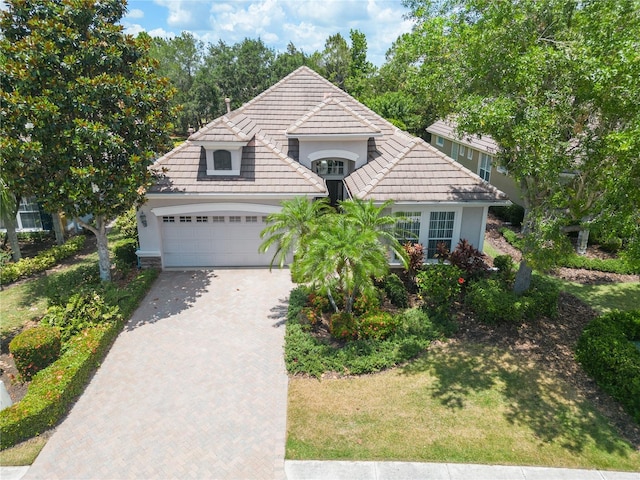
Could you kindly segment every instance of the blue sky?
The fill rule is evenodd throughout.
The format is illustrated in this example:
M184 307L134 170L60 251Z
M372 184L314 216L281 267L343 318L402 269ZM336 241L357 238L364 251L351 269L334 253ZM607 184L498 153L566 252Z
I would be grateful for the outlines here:
M205 43L217 43L220 39L231 45L247 38L261 38L267 46L281 52L291 42L307 54L323 49L326 38L339 32L348 40L350 29L358 29L366 35L368 46L368 60L379 66L384 62L386 52L398 36L411 30L412 22L403 18L407 11L398 0L128 0L128 14L121 21L127 33L136 34L144 30L152 36L172 37L188 30Z

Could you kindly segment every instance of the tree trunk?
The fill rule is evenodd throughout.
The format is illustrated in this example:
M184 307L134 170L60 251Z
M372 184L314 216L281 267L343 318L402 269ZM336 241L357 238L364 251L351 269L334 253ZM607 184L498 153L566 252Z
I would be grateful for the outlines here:
M579 255L585 255L587 250L588 242L589 235L590 231L589 229L581 229L578 234L578 238L576 248L576 253Z
M79 219L78 221L81 226L91 231L96 237L99 262L100 277L102 281L111 282L111 263L109 255L108 245L107 228L106 230L107 223L106 218L102 215L94 217L95 218L95 227L88 224Z
M12 259L16 262L22 258L17 234L16 230L17 226L16 218L14 214L14 216L8 216L5 220L7 238L9 242L11 248L12 254Z
M331 293L331 289L327 289L327 295L329 299L330 303L334 309L335 313L338 313L339 310Z
M530 288L531 283L532 271L531 267L529 267L524 259L523 259L520 264L515 280L513 290L517 294L521 294Z
M56 240L57 245L61 245L65 242L64 233L64 227L63 227L60 213L52 213L53 229L55 234Z

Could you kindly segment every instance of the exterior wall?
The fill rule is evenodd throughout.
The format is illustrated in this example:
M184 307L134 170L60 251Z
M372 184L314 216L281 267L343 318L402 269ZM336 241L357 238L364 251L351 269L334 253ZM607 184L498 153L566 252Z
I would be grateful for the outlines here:
M464 207L462 213L462 218L460 234L460 239L465 239L477 249L482 251L484 238L487 207Z
M192 213L204 214L208 212L241 211L245 209L252 212L262 211L266 214L280 210L281 198L267 199L252 199L246 196L244 200L199 200L193 197L181 197L177 196L173 198L156 198L150 197L146 203L140 208L137 214L137 228L140 248L137 252L141 265L152 266L159 266L162 255L162 216L171 214ZM144 213L146 227L142 222L141 217ZM170 208L170 212L165 211Z
M312 161L321 158L344 158L355 162L354 168L358 169L367 163L367 140L320 141L299 139L299 159L300 163L310 169ZM324 154L316 159L316 156L322 153Z
M523 202L519 188L516 182L509 176L497 171L496 167L492 166L490 179L489 183L508 195L509 199L514 203L523 206ZM444 146L439 146L436 142L436 134L432 134L430 144L445 154L473 172L479 175L480 167L480 153L477 149L472 149L473 152L472 159L468 159L467 154L463 157L459 155L457 159L452 157L452 147L453 141L448 139L444 138ZM470 148L466 145L464 145L466 149Z

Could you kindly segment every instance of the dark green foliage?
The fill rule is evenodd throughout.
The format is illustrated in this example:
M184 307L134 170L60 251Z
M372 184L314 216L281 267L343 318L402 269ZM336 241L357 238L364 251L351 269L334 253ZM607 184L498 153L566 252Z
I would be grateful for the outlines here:
M5 284L12 283L20 278L30 276L50 268L54 266L62 260L73 255L83 248L86 237L79 235L70 239L62 245L52 247L31 258L24 258L15 263L10 263L2 266L0 273L0 283Z
M67 304L72 295L86 291L96 289L100 284L99 268L94 264L83 265L61 272L54 276L48 276L45 284L44 291L49 306L63 306Z
M521 295L517 295L509 288L505 288L503 281L499 278L484 279L471 284L467 290L465 300L482 322L491 324L508 322L518 323L526 319L530 320L542 317L556 318L557 314L557 307L559 295L559 290L557 284L547 277L533 276L530 289Z
M61 337L60 332L57 328L46 326L38 326L23 331L12 340L9 346L9 350L14 359L17 370L24 379L29 380L39 371L43 369L57 359L60 353L61 345Z
M494 260L494 267L498 269L497 274L503 285L504 289L510 289L513 287L513 283L515 279L515 263L513 259L510 255L498 255Z
M576 268L606 272L621 274L636 274L640 273L640 265L634 265L628 262L624 259L611 259L589 258L573 254L564 257L559 261L557 266L561 267Z
M424 351L432 340L443 336L446 326L433 322L425 312L419 309L408 310L398 315L389 317L389 314L375 314L368 320L364 320L366 332L371 328L371 335L376 337L381 319L387 329L382 338L356 339L338 344L313 335L304 314L306 301L309 297L304 288L299 287L291 292L285 339L285 360L288 372L292 374L301 373L320 377L324 372L332 371L350 374L363 374L379 371L407 361ZM362 329L362 323L354 326L355 320L349 327L355 330ZM391 332L391 325L395 326L395 332ZM344 324L345 317L339 317Z
M400 308L406 308L408 305L408 294L404 284L400 278L395 274L391 273L385 277L382 286L387 296L392 304Z
M489 208L489 211L497 217L502 220L510 223L514 226L521 226L524 218L525 211L523 207L516 204L512 204L507 206L494 206Z
M640 423L640 350L631 342L640 340L640 310L625 312L615 311L597 318L588 324L578 341L576 348L576 359L580 362L587 373L594 378L600 387L617 399L634 418L636 422Z
M39 434L56 424L67 412L77 397L81 394L91 375L102 360L124 324L124 319L130 315L137 306L157 276L156 270L145 270L129 283L127 289L129 296L122 300L120 308L124 315L118 321L99 324L85 330L82 334L74 336L68 343L66 350L59 359L35 375L26 395L21 401L0 412L0 448L4 449L12 446L21 441Z
M465 301L474 311L481 322L492 324L506 322L521 322L522 316L518 296L510 290L505 290L502 285L498 280L490 279L480 281L476 282L469 286L466 293Z
M128 238L121 241L116 245L114 245L113 249L116 267L121 271L125 271L137 264L137 257L136 252L138 243L136 238Z
M419 293L427 306L437 309L448 309L459 295L461 290L461 286L464 282L462 270L456 266L444 264L427 265L416 277Z
M356 297L353 307L353 314L357 316L365 315L365 314L378 311L382 301L382 292L375 288L369 288Z
M86 328L101 323L111 323L119 321L121 317L118 306L108 305L100 294L96 292L75 294L70 297L66 306L55 306L49 307L41 322L43 325L47 325L59 328L61 333L63 342L67 342L70 338Z

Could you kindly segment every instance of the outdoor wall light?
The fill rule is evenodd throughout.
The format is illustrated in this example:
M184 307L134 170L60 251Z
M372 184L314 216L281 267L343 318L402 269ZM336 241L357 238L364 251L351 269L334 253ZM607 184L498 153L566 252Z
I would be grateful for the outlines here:
M143 226L143 227L147 227L147 218L145 213L143 212L145 211L140 211L139 218Z

